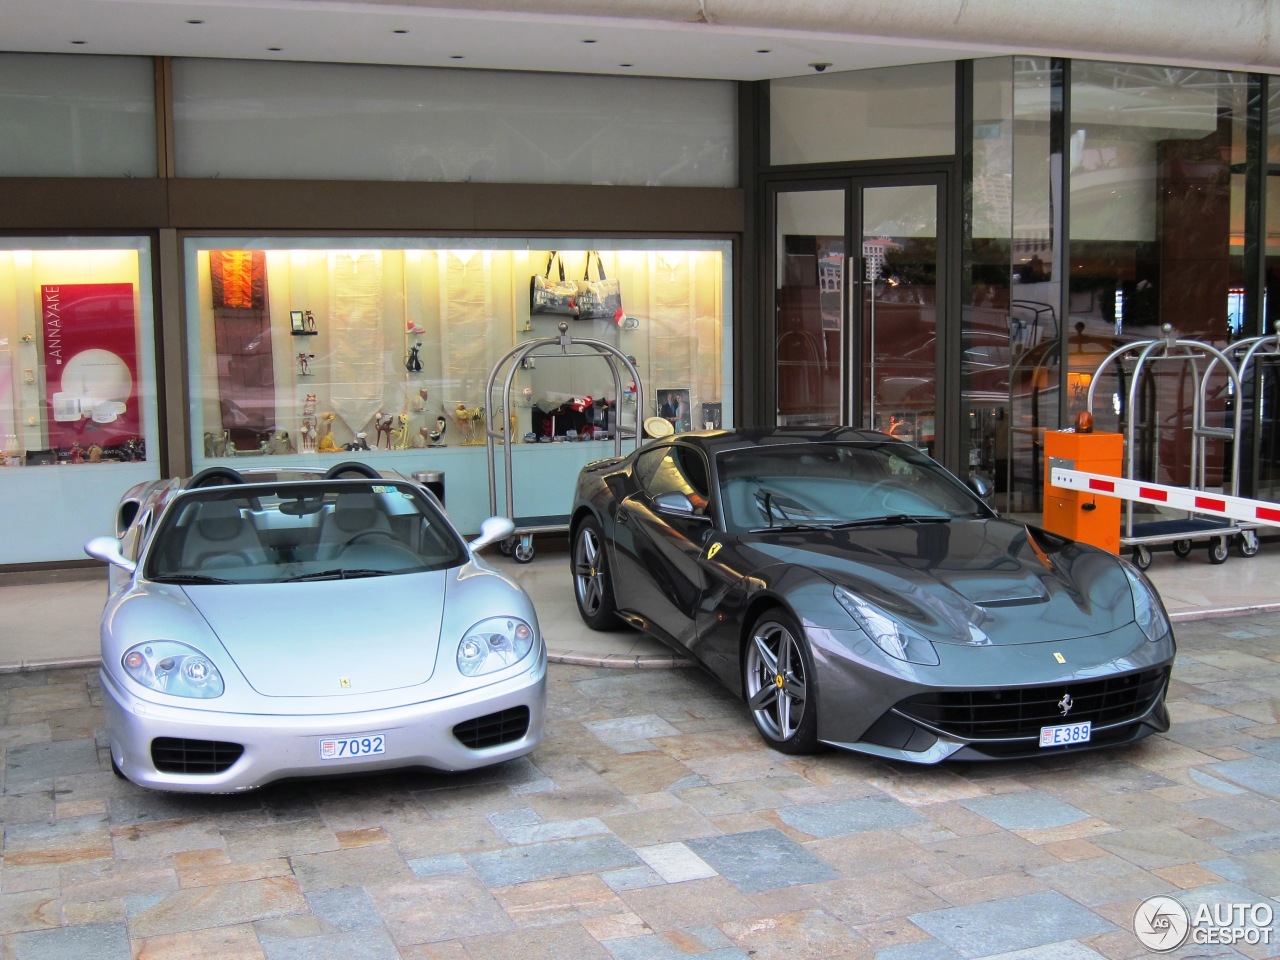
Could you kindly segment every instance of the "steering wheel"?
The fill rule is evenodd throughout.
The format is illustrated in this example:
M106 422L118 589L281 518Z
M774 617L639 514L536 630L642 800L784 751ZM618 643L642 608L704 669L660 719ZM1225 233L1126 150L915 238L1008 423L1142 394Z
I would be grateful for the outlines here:
M362 477L375 480L383 480L382 476L374 467L359 461L344 461L329 468L323 475L323 479L336 479L348 474L352 474Z
M232 468L224 466L212 466L201 471L192 477L188 486L192 489L218 485L241 484L246 482L242 474Z

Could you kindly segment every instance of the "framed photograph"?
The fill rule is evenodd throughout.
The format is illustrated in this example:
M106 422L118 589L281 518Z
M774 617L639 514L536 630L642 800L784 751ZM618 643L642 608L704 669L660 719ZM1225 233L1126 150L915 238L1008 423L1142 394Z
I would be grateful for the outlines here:
M689 388L665 388L658 391L657 415L670 422L676 432L692 430L690 392Z
M719 402L704 402L702 405L702 417L701 421L697 426L704 430L716 430L721 429L723 425L722 418L722 404Z
M290 310L291 333L305 333L305 324L304 311L300 310Z

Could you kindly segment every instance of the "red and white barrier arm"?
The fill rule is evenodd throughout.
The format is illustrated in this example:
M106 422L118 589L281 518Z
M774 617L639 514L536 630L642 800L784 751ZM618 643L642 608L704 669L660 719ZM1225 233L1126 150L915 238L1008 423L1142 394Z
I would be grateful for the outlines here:
M1172 507L1176 509L1253 524L1280 526L1280 504L1177 487L1131 480L1117 477L1088 473L1060 467L1052 467L1049 479L1054 486L1127 500Z

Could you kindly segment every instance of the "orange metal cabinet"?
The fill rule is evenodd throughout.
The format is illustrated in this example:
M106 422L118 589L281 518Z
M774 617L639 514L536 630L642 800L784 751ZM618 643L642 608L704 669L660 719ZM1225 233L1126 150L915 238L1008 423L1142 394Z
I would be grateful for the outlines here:
M1121 477L1123 450L1123 435L1119 433L1099 432L1085 433L1046 431L1044 435L1045 468L1044 473L1044 502L1043 525L1046 530L1117 553L1120 547L1121 503L1119 498L1052 486L1050 478L1052 466L1059 466L1084 472Z

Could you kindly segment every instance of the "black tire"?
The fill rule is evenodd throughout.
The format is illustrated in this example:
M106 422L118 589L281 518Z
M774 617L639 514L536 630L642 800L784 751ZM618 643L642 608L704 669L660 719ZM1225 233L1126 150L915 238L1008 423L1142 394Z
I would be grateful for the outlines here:
M1188 539L1174 541L1173 548L1175 555L1181 558L1185 558L1189 556L1192 550L1192 542Z
M1152 560L1152 555L1150 549L1142 544L1134 548L1132 556L1132 561L1139 569L1144 571L1150 567Z
M1244 558L1250 558L1254 556L1259 552L1260 546L1260 541L1255 531L1248 530L1241 533L1237 540L1237 551L1240 556Z
M604 547L604 541L597 520L588 517L577 528L573 536L571 562L575 599L580 616L588 627L597 631L615 631L626 625L618 616L613 590L611 574Z
M813 663L803 632L792 616L779 608L764 612L752 626L742 660L743 687L752 719L763 740L775 750L792 755L812 754L820 749L817 733L817 693Z
M1221 564L1225 562L1229 555L1228 541L1226 537L1215 537L1210 540L1208 549L1210 563L1216 565Z
M120 768L115 761L114 756L109 753L109 756L112 773L118 778L122 780L128 780Z

